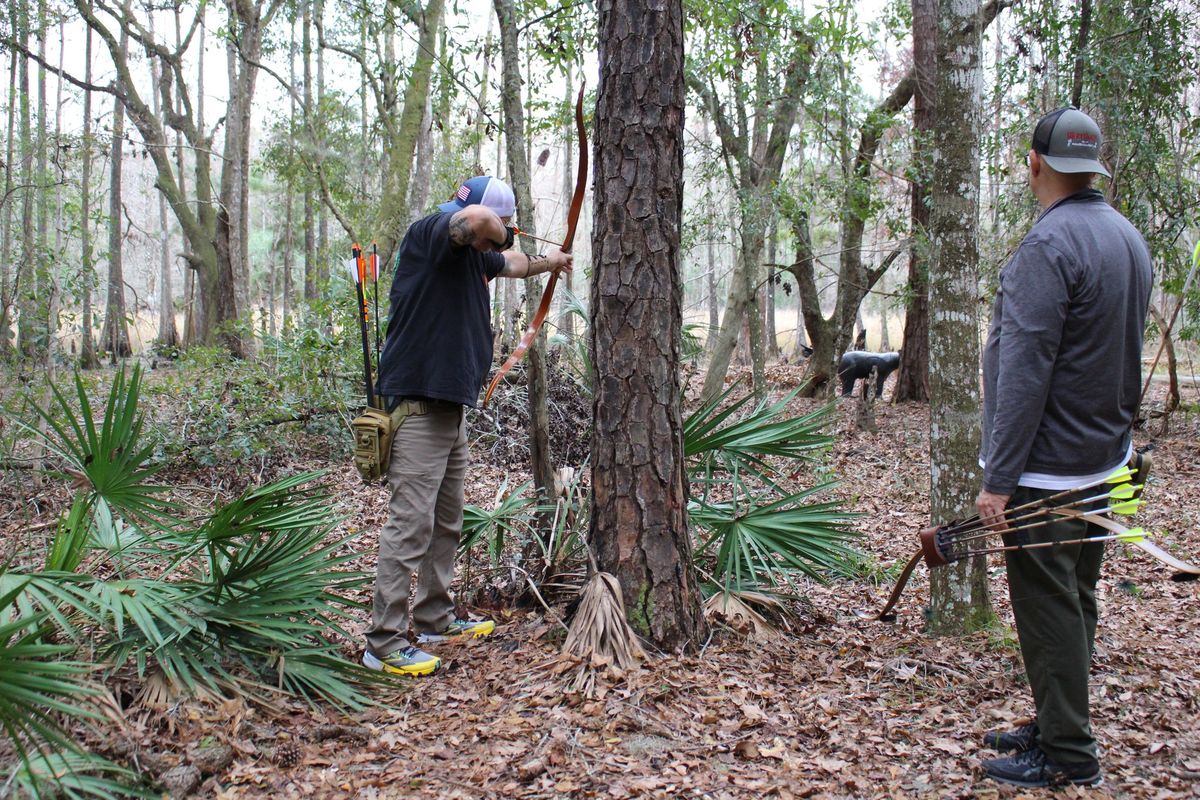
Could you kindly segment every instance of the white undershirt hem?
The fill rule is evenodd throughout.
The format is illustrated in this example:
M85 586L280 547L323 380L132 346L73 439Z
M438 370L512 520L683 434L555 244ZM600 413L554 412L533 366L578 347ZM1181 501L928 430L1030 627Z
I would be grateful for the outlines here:
M1018 481L1019 486L1038 489L1061 490L1084 488L1097 485L1102 482L1117 469L1129 462L1133 455L1132 441L1124 457L1107 469L1089 475L1067 476L1033 472L1023 472ZM984 460L980 459L980 467L986 467Z

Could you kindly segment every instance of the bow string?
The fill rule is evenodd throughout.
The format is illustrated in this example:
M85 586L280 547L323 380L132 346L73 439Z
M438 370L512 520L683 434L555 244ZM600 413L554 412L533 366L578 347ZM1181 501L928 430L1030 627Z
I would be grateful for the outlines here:
M567 218L567 229L560 248L563 253L570 253L586 190L588 167L588 143L583 114L583 103L585 87L581 85L575 108L575 121L579 147L577 178ZM547 318L560 271L554 269L551 273L534 316L516 348L496 373L485 392L482 403L485 408L501 380L524 356Z

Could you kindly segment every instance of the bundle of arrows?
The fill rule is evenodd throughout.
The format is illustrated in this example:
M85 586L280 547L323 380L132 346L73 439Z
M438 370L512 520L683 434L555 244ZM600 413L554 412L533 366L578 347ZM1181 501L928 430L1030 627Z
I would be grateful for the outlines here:
M379 275L379 260L376 243L372 242L370 255L357 243L352 244L352 255L346 265L356 288L357 310L362 343L365 393L368 407L382 408L382 404L376 398L374 388L374 365L378 360L380 344L378 279ZM374 360L372 357L369 332L369 327L372 311L374 319ZM366 285L369 280L373 289L373 309L368 309L368 294Z
M1181 582L1200 579L1200 567L1178 559L1149 540L1147 532L1141 527L1128 527L1110 516L1131 517L1145 504L1142 495L1150 463L1149 452L1139 452L1130 466L1123 466L1092 486L1066 490L1026 504L1007 509L1004 516L1005 527L999 532L993 519L984 520L977 516L943 525L927 527L919 532L920 548L907 563L882 610L877 613L856 611L857 616L883 621L894 621L895 616L892 612L917 564L923 561L931 568L941 567L970 557L1006 552L1080 545L1091 546L1114 541L1128 543L1156 558L1173 569L1172 580ZM988 546L985 540L1000 533L1013 534L1046 526L1063 518L1078 518L1105 530L1106 534L1075 539Z

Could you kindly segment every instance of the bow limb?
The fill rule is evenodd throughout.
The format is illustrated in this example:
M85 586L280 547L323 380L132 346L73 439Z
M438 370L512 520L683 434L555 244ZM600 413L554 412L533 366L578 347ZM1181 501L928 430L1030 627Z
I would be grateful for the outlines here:
M1175 570L1176 574L1172 576L1172 580L1179 582L1195 580L1200 578L1200 567L1181 560L1156 545L1144 537L1131 537L1119 539L1127 542L1140 549ZM1069 516L1077 516L1089 522L1112 532L1119 537L1129 533L1129 528L1109 518L1089 513L1069 514Z
M577 178L567 218L567 230L560 249L565 253L570 253L585 194L588 169L588 142L583 117L583 103L585 86L580 86L575 109L575 120L579 146ZM518 345L494 376L485 393L482 403L485 408L499 383L511 368L522 359L545 321L558 280L558 270L551 273L534 316Z
M924 558L924 552L919 549L910 559L899 577L883 608L877 614L867 611L854 611L855 615L861 618L890 622L895 620L895 615L891 613L893 609L898 602L917 565Z

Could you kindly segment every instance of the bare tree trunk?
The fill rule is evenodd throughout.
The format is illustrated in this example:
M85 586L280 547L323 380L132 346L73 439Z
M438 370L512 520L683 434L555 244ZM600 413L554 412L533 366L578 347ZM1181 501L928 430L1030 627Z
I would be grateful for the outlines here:
M777 360L780 354L776 325L775 279L778 273L777 262L778 224L773 215L768 239L767 254L766 279L763 285L765 318L765 355L768 359Z
M14 170L15 136L18 59L17 51L13 48L10 52L10 67L8 93L4 166L4 177L2 213L0 227L0 358L7 357L12 344L10 327L12 320L16 277L11 271L12 221ZM14 24L13 33L17 30Z
M18 325L18 350L23 357L40 361L45 353L45 343L37 321L38 285L36 269L36 235L34 211L34 146L31 120L28 57L20 58L19 75L20 158L21 186L21 254L17 269L19 314ZM13 5L14 31L22 47L27 45L29 33L29 13L25 0L19 0Z
M304 227L304 299L311 304L317 300L320 268L317 259L316 198L310 182L306 182L303 203ZM312 0L302 0L302 13L303 113L306 131L312 132L315 122L314 106L315 102L312 69ZM316 147L317 143L309 142L309 146Z
M519 67L520 59L517 37L516 3L512 0L493 0L500 32L502 85L501 93L504 116L505 137L510 181L517 200L517 216L524 230L536 236L535 216L531 192ZM531 470L537 490L546 498L553 494L554 471L549 442L547 371L545 356L545 335L543 330L536 341L532 343L526 355ZM527 313L532 320L541 291L541 278L526 279ZM527 254L535 252L533 240L523 236L520 243Z
M195 293L196 270L190 262L185 261L184 276L184 322L182 334L182 343L185 347L197 340L196 291ZM175 129L175 158L180 194L186 196L187 161L184 146L184 136L181 130ZM196 114L198 127L203 130L204 126L202 96L203 98L203 77L204 28L202 24L198 33L199 43L197 85L198 94ZM182 34L180 6L174 8L175 50L180 50L182 46ZM178 115L183 116L183 93L176 93L174 112Z
M913 242L909 252L907 301L901 360L892 402L904 401L929 402L929 316L928 297L929 209L928 200L930 164L932 157L929 139L933 132L933 96L936 74L937 0L911 0L913 23L913 72L914 76L913 141L913 157L916 167L910 190L911 235Z
M51 309L55 302L54 295L57 289L51 267L54 258L48 254L49 226L50 176L48 166L48 106L46 72L47 41L47 28L50 23L45 0L39 0L36 35L38 39L39 62L37 71L38 99L36 145L36 194L37 253L35 257L35 273L37 277L36 321L43 357L49 358L52 346Z
M160 351L168 354L176 350L180 345L175 318L172 267L172 260L170 250L170 228L166 198L162 193L158 191L160 265L159 318L157 344ZM156 86L160 78L160 60L153 57L150 61L152 81ZM161 113L161 104L159 92L151 92L153 113L158 118ZM149 29L153 37L154 31L154 15L149 15ZM88 29L89 45L91 33Z
M375 228L378 232L379 250L385 260L390 260L404 230L404 223L408 218L407 203L417 140L430 86L435 51L443 22L444 0L428 0L425 8L411 13L411 21L418 27L418 46L414 62L409 72L399 123L387 144L388 168L385 174L384 188L375 222Z
M64 80L56 80L55 114L54 133L52 143L57 176L54 181L54 241L51 258L52 263L58 263L64 260L63 246L65 231L63 188L66 180L59 176L65 172L62 162L63 145L62 134L62 121ZM61 299L59 288L59 272L53 271L51 277L54 291L51 297L48 312L48 323L52 331L57 332ZM65 58L65 19L60 16L58 26L58 73L62 74ZM53 356L54 337L51 337L51 355Z
M124 290L123 263L123 229L124 217L122 205L122 179L124 132L124 106L119 98L114 98L110 166L109 205L109 265L106 295L105 320L100 340L114 365L118 358L125 358L131 355ZM123 32L121 39L121 53L127 53L128 34Z
M295 248L294 181L290 170L285 182L285 229L284 234L281 329L285 334L288 330L294 290L293 283ZM290 41L288 58L289 72L289 86L294 87L296 83L296 70L295 66L296 48L295 19L290 24ZM296 101L294 93L289 92L289 123L292 130L296 129ZM294 142L290 136L287 146L289 164L294 158Z
M1074 61L1071 104L1077 108L1081 106L1085 66L1092 15L1092 0L1080 0L1079 13L1079 26L1078 35L1074 48Z
M434 156L432 91L426 95L417 142L414 169L407 206L409 210L409 224L425 216L430 203L430 194Z
M232 117L225 120L225 135L222 186L230 191L222 194L222 206L226 215L228 228L227 234L230 259L235 263L233 270L233 291L236 307L246 317L241 321L251 329L250 279L248 259L243 257L245 242L245 219L244 196L241 190L244 176L243 165L240 155L242 143L248 136L248 132L243 129L240 111L233 110ZM239 59L237 45L232 38L226 41L226 78L232 94L240 84L240 73L244 68ZM235 12L235 4L229 3L231 17Z
M981 478L978 460L980 437L979 419L978 222L980 121L982 112L981 19L979 0L938 0L936 107L933 140L935 158L931 194L931 235L933 254L929 277L930 331L930 417L931 515L933 524L943 524L970 514ZM943 635L973 631L992 617L987 587L985 558L972 558L931 572L930 630Z
M320 283L327 283L330 277L328 265L331 257L329 242L329 217L325 203L319 203L317 209L317 224L318 228L317 247L317 257L320 270ZM325 96L325 73L324 48L319 46L316 51L317 67L317 95L318 101ZM323 30L324 20L324 0L315 0L315 22L319 30ZM324 147L323 139L319 144L323 153Z
M679 373L682 319L681 256L684 86L683 73L683 16L681 0L673 0L651 7L636 0L602 0L599 4L600 82L596 112L596 165L593 242L595 277L592 283L592 349L595 359L592 452L593 497L590 533L600 568L618 576L631 626L663 650L697 650L706 631L691 560Z
M565 126L564 134L563 199L563 209L568 208L573 195L575 170L573 165L575 143L573 125L568 121ZM565 311L559 316L559 331L571 347L575 339L575 314ZM569 64L564 70L566 86L565 91L565 106L570 107L574 93L572 69ZM562 278L566 292L571 294L574 290L574 273L566 273Z

